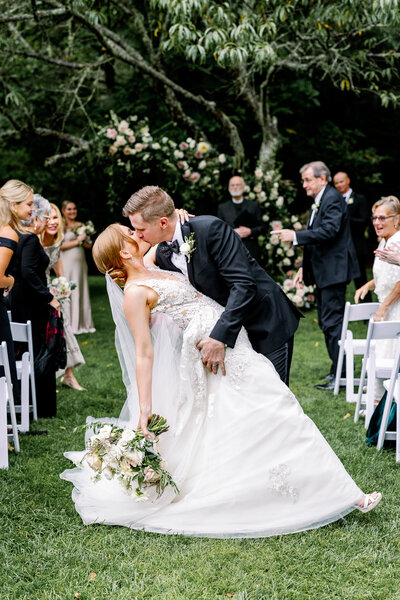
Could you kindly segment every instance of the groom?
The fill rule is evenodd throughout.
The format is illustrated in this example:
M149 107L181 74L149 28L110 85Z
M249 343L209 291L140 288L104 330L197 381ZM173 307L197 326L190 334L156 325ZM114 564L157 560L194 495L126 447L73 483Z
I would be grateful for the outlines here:
M153 246L157 244L156 263L160 268L184 273L196 289L215 300L225 308L207 339L201 341L197 347L201 350L203 363L210 371L217 372L219 366L225 375L224 359L226 346L233 348L240 330L244 325L254 350L266 356L274 365L281 379L288 385L293 346L293 338L301 314L289 300L280 288L251 256L231 227L216 217L210 216L195 217L181 225L176 213L174 203L168 194L157 186L146 186L132 195L123 208L123 216L129 217L132 226L136 231L136 235Z

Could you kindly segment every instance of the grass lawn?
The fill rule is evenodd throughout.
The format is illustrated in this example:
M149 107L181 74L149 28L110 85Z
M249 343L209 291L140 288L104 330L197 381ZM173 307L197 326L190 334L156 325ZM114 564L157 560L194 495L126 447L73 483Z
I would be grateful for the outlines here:
M0 471L0 599L14 600L33 599L131 600L142 599L182 600L202 599L213 600L231 598L238 600L400 600L400 465L395 463L394 450L377 451L366 446L363 420L353 423L354 405L346 405L343 391L337 398L330 392L317 391L312 386L329 371L329 362L314 311L303 320L296 336L291 386L306 412L316 423L359 486L367 491L381 490L385 498L377 510L364 516L356 510L343 520L318 530L273 538L220 540L157 535L100 525L84 526L74 508L71 498L71 484L59 479L59 473L72 464L63 457L63 451L82 449L82 432L73 433L74 426L84 423L86 416L117 416L125 398L114 342L114 331L102 277L92 277L90 283L96 333L78 337L87 363L78 372L79 382L89 390L85 394L60 387L58 395L58 417L33 424L35 429L48 429L48 436L21 436L21 453L17 456L11 455L9 471Z

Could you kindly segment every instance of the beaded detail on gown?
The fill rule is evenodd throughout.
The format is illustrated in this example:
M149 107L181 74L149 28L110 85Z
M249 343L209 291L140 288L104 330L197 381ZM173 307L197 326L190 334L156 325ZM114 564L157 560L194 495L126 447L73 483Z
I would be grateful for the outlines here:
M306 416L293 394L280 379L270 361L253 350L243 328L234 349L228 348L226 354L227 377L209 372L203 367L196 343L207 336L224 309L214 301L196 291L184 277L172 272L170 278L146 280L135 284L152 288L159 295L158 303L152 310L153 316L158 313L169 318L181 329L182 337L177 358L177 375L153 371L153 381L160 392L153 392L153 410L169 419L170 430L160 438L160 448L169 470L181 491L177 497L168 490L158 499L138 504L114 480L93 483L89 467L67 470L60 476L74 483L73 497L76 508L85 523L99 523L119 525L161 533L216 537L264 537L319 527L336 520L353 510L362 493L312 421ZM84 454L76 452L65 454L77 465ZM138 410L132 406L132 426L137 426ZM171 391L168 382L177 383Z
M65 312L68 314L72 329L74 334L90 333L95 332L91 311L88 281L88 269L85 256L84 248L81 246L77 246L61 251L61 257L64 271L64 275L69 281L73 281L78 285L71 297L71 303L65 308ZM66 230L63 241L72 241L78 236L71 230Z

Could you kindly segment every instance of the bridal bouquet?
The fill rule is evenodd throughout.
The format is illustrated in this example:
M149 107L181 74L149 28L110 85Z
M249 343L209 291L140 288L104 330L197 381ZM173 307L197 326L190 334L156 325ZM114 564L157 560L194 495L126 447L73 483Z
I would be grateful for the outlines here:
M85 233L87 236L87 238L91 238L89 237L94 234L96 230L95 229L93 222L90 220L84 224L80 225L75 230L76 235L78 236Z
M64 277L58 277L51 280L50 291L57 300L61 303L70 300L70 296L72 292L78 285L73 281L69 281Z
M127 428L119 428L112 424L104 424L98 423L93 426L95 433L89 440L86 454L83 459L96 473L94 480L117 478L127 493L133 495L138 501L149 500L144 490L148 488L155 488L159 497L169 484L178 493L179 491L157 449L158 436L168 430L167 422L163 417L153 414L147 429L155 435L154 440L148 440L141 431Z

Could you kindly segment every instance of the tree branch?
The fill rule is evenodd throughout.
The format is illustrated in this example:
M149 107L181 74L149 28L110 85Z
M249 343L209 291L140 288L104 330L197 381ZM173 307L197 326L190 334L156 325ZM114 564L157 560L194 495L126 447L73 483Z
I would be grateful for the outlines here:
M12 15L2 14L0 16L0 23L18 22L35 20L34 14L30 13L25 13L21 14L16 14ZM39 19L44 18L58 16L68 14L67 10L63 8L59 8L52 10L47 10L37 11L36 14Z

